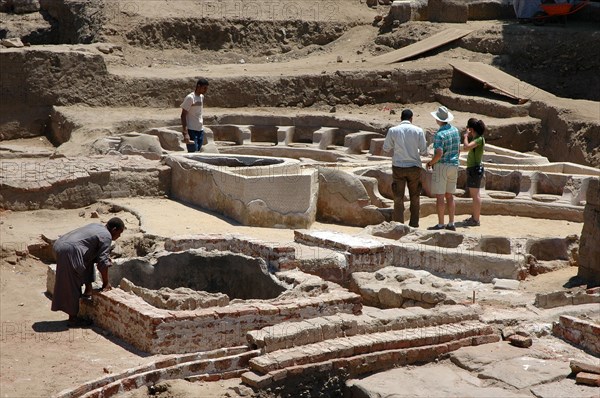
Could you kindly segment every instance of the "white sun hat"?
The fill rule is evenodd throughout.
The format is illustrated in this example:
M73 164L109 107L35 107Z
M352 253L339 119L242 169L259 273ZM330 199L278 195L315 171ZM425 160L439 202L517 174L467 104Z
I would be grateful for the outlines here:
M453 121L454 117L450 111L444 106L440 106L435 112L431 112L431 115L437 120L441 122L448 122Z

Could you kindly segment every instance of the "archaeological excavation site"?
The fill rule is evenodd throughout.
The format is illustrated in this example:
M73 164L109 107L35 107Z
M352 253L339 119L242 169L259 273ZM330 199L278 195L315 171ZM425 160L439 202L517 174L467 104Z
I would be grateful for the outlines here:
M114 398L256 397L389 398L411 397L594 398L600 394L600 0L581 0L551 4L521 0L356 0L257 2L238 0L0 0L0 393L1 397ZM469 149L460 149L455 192L455 228L435 229L440 208L429 162L435 163L439 126L434 115L442 107L450 111L461 138L471 117L485 122L480 222L472 223L474 199L468 180ZM89 323L75 327L66 313L50 309L62 286L56 240L87 224L105 224L116 216L125 222L122 234L112 239L107 281L98 267L90 296L81 287L77 318ZM420 156L418 226L409 226L409 190L404 191L405 222L395 221L393 155L383 145L405 109L413 111L412 123L423 130L428 151ZM202 133L199 151L189 151L191 128L184 98L201 96ZM536 10L522 18L524 3Z

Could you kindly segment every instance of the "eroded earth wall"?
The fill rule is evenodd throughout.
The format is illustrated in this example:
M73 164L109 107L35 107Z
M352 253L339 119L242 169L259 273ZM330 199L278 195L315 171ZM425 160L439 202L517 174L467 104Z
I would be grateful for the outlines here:
M590 179L587 192L586 203L584 211L584 224L581 236L579 254L579 265L578 276L587 281L589 287L593 287L600 286L600 184L600 179Z

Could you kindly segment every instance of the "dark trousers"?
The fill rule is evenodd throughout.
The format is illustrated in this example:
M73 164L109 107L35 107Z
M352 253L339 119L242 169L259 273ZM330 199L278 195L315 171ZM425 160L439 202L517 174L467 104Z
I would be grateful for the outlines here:
M189 130L188 128L188 133L192 142L193 143L187 144L186 145L187 149L189 153L201 151L200 150L203 144L204 134L204 130Z
M420 177L421 175L421 167L410 167L404 168L392 166L393 178L392 189L394 196L394 204L393 221L404 223L404 195L406 186L408 186L410 202L410 219L409 226L414 227L418 227L419 223L420 197L422 186Z

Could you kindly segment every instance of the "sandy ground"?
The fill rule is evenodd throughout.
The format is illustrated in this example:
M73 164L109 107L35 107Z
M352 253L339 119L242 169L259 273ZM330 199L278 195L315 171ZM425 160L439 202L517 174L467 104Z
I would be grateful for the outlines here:
M113 338L106 332L96 328L88 329L66 329L65 314L50 311L50 301L46 296L46 265L32 258L16 261L15 256L7 256L0 263L0 318L1 322L0 349L0 397L46 397L90 380L156 360ZM126 239L142 230L148 233L164 236L198 233L237 233L268 241L293 241L293 230L241 226L220 216L165 199L151 198L127 198L113 201L135 212L143 220L140 226L137 216L129 212L102 213L99 219L90 218L91 212L99 208L101 212L107 206L95 205L80 209L0 213L0 241L5 250L25 249L28 242L37 240L41 233L53 237L89 222L104 222L113 216L123 217L128 228L121 239ZM561 221L539 220L520 217L485 216L481 227L471 228L470 233L511 236L563 236L581 233L582 224ZM576 273L576 268L570 268L534 278L523 285L536 291L558 289ZM206 397L218 397L220 393L236 396L233 388L239 384L239 379L227 382L203 383L200 391L206 391ZM359 234L363 228L357 228L315 223L311 229L332 230L353 234ZM436 219L434 215L421 219L422 226L434 225ZM188 386L184 381L173 384L173 391Z

